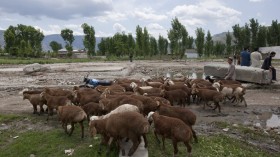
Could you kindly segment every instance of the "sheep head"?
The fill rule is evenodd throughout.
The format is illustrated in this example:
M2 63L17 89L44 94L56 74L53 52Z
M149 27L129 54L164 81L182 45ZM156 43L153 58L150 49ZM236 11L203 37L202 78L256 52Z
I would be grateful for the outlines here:
M199 92L198 88L193 88L191 92L191 94L197 94Z
M153 122L153 118L152 115L156 112L149 112L148 116L147 117L148 120L150 124Z
M218 89L220 88L221 84L219 82L215 82L215 84L214 82L212 86Z

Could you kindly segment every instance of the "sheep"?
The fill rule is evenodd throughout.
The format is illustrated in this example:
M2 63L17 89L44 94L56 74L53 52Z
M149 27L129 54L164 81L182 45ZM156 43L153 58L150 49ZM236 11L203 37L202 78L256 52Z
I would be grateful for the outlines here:
M217 107L220 113L221 112L221 108L219 104L219 102L223 101L224 99L224 94L214 90L204 89L194 88L192 91L193 94L195 94L204 101L204 107L203 107L205 110L205 105L208 105L209 107L208 103L209 101L213 101L215 106L213 109L214 111Z
M242 86L234 84L230 85L225 84L223 85L219 84L221 83L216 82L214 84L213 82L213 87L217 88L217 89L227 97L229 98L229 97L233 98L233 103L236 99L236 104L234 105L236 105L240 102L244 101L245 107L247 107L247 104L245 99L244 96L246 92L246 88Z
M46 101L42 99L41 98L40 94L28 94L28 92L25 92L23 95L23 100L28 99L33 106L33 114L37 114L36 113L39 115L44 112L44 110L43 105L46 104ZM40 107L40 112L37 112L37 108L38 104Z
M97 102L95 103L99 102L100 98L100 95L102 94L94 92L92 93L86 93L82 92L84 93L80 95L78 99L78 97L76 97L79 105L83 106L84 105L90 102Z
M43 91L47 93L52 96L65 96L70 100L71 100L72 103L76 103L75 98L74 92L69 90L67 90L60 88L51 88L53 89L46 87L45 87Z
M166 116L180 119L191 128L192 134L195 140L195 142L198 142L198 137L197 139L196 133L193 129L192 126L195 124L196 120L196 115L190 110L186 108L170 106L166 105L158 105L158 109L155 111L157 112L161 115L162 115Z
M49 115L53 114L52 113L53 109L56 109L57 111L58 106L72 105L71 100L68 99L67 96L52 96L47 93L45 92L47 91L44 91L40 94L41 98L45 99L47 103L48 111L47 122L49 118Z
M96 90L100 92L100 93L104 92L104 90L108 88L110 91L117 92L125 92L126 91L125 88L117 84L112 84L114 85L106 86L98 85L96 88Z
M89 102L91 103L88 103L80 107L86 112L88 119L89 122L89 117L93 115L97 116L101 116L103 114L103 110L102 109L99 105L100 104L93 102Z
M141 136L143 136L146 148L148 145L146 137L145 133L146 134L147 134L149 130L149 123L147 119L143 117L144 116L139 113L135 112L127 112L123 113L119 113L111 115L106 121L105 119L106 125L105 130L106 134L110 137L110 139L108 143L109 148L113 140L114 139L118 141L119 141L124 138L129 138L132 142L133 144L128 153L128 156L132 156L136 150L141 141ZM96 121L91 121L90 126L91 132L92 134L96 133L95 122ZM123 150L122 155L125 155L125 152Z
M188 94L186 98L187 98L188 105L190 105L190 99L191 93L191 89L186 86L185 84L181 85L177 84L178 85L163 85L159 88L166 90L167 91L176 90L180 89L185 91L183 92L186 92Z
M160 82L152 82L144 81L144 83L148 86L152 86L154 88L158 88L162 85L164 84Z
M192 133L191 128L187 125L181 120L180 119L166 116L160 115L158 113L154 112L150 112L147 117L150 122L154 122L154 133L156 138L158 142L160 142L157 135L159 135L158 134L162 136L163 148L165 151L165 138L168 138L172 140L173 144L174 152L174 156L177 155L178 151L177 143L179 142L183 142L187 148L187 150L189 154L190 157L192 148L190 144L190 142L192 138Z
M99 118L97 119L104 119L108 118L112 115L118 113L122 113L130 111L132 111L140 113L140 111L138 107L134 105L128 104L124 104L120 106L110 112L105 115L97 117ZM96 119L96 117L94 117L90 120L92 120Z
M161 89L157 88L143 89L139 87L135 87L133 90L134 92L140 95L143 95L144 93L151 94L156 93L160 93Z
M176 89L178 90L174 90L168 91L162 90L160 93L162 96L163 97L170 101L170 102L173 107L174 103L172 102L177 101L178 105L185 107L185 101L188 96L188 94L182 90L180 89Z
M150 86L140 86L136 83L135 82L132 82L131 81L130 86L134 92L134 90L137 86L138 87L144 90L148 89L152 89L154 87Z
M149 97L144 96L140 95L131 95L131 98L134 98L140 100L143 104L143 113L144 115L148 115L149 112L154 111L157 109L159 105L159 101L156 101Z
M58 116L60 121L61 121L63 129L65 130L65 134L66 132L70 137L72 134L74 129L74 125L75 123L79 123L81 127L81 131L82 133L81 138L84 138L84 130L83 121L87 119L87 115L81 107L77 106L76 106L70 105L72 106L59 106L58 109ZM71 130L68 134L67 126L70 122L71 126Z
M152 96L147 94L144 94L144 96L147 96L153 99L154 100L159 102L159 104L171 105L170 101L162 97L157 96L153 96L152 94Z

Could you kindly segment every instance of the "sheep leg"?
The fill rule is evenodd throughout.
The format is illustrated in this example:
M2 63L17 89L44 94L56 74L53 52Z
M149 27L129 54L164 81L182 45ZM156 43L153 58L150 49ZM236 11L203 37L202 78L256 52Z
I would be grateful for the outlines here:
M188 141L184 142L184 143L187 148L187 150L190 157L191 155L192 147L189 142L190 141Z
M67 123L62 122L62 126L66 134L68 134L67 125Z
M165 138L162 134L162 140L163 146L163 150L165 150Z
M198 139L196 133L193 129L192 126L190 126L192 133L196 143L198 143Z
M173 146L174 150L174 155L173 156L175 157L177 155L178 151L177 141L174 139L172 139Z
M111 137L110 136L110 140L109 138L107 149L106 156L108 156L110 152L110 148L113 140L115 138Z
M247 107L247 103L244 97L242 95L241 100L242 101L244 101L245 107Z
M80 122L79 122L81 127L81 131L82 133L81 138L84 138L84 130L83 121L82 121Z
M36 114L37 112L37 105L35 103L33 106L33 114Z
M140 143L138 139L138 137L131 137L130 139L132 140L133 144L130 150L129 151L128 156L132 156L138 147Z
M70 136L71 136L74 130L74 123L72 121L71 125L71 129L69 135Z
M154 134L158 143L159 145L160 143L160 141L158 137L156 132L154 130Z
M145 149L146 148L148 147L148 142L145 134L141 135L143 136L145 146L144 144Z
M221 108L218 102L213 103L215 104L215 107L213 109L214 111L217 107L219 110L219 114L221 112Z
M39 115L42 113L44 113L44 110L43 105L44 104L40 103L40 110Z

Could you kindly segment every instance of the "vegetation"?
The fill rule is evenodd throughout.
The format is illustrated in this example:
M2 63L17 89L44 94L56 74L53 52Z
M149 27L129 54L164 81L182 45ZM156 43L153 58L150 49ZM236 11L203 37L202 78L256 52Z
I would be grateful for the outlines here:
M75 40L73 35L73 31L67 28L62 30L61 31L61 36L64 40L66 45L65 46L65 47L68 52L68 56L71 57L72 55L73 48L72 44L74 40Z
M109 58L113 57L122 58L125 56L132 56L145 59L150 58L153 56L171 54L173 58L178 58L182 59L186 50L196 48L199 57L223 57L239 53L244 47L250 47L251 50L258 47L271 46L280 46L280 24L277 20L273 20L270 26L263 26L259 24L257 19L252 18L243 26L237 24L232 27L233 33L227 32L225 42L214 42L210 31L205 32L202 28L197 28L195 32L196 38L189 36L188 32L184 25L183 26L176 16L171 22L171 27L168 31L168 37L169 41L161 35L157 38L150 35L146 27L136 26L135 34L136 34L135 38L130 34L126 34L125 32L117 33L112 37L102 38L101 42L97 45L99 50L95 51L96 40L94 27L85 23L81 25L85 35L83 40L84 48L87 52L89 57L96 55L104 55ZM10 26L4 33L4 39L6 43L3 51L0 45L0 55L5 55L21 57L39 57L43 56L41 43L44 37L43 33L31 26L27 26L20 24L17 26ZM72 44L74 40L73 31L67 28L62 30L61 31L61 35L65 42L69 57L71 57L73 48ZM56 57L58 49L62 48L61 45L53 40L50 44L54 53L51 56Z
M95 54L95 44L96 46L95 42L96 44L95 32L94 27L87 25L89 24L83 23L85 24L82 24L83 31L85 35L83 42L84 45L86 50L87 50L87 53L89 57L92 56L96 55Z
M106 148L102 146L102 154L97 153L99 144L101 139L99 135L97 138L91 138L87 131L85 132L86 137L83 139L80 138L80 127L77 126L71 137L66 135L58 122L57 122L55 116L48 124L44 124L45 118L44 116L30 115L0 115L0 123L8 126L6 130L1 130L0 139L0 146L1 156L29 156L33 154L36 156L65 156L64 150L74 149L73 157L84 156L99 156L101 157L106 156ZM192 155L198 157L202 157L206 156L211 157L222 157L226 156L233 157L239 156L254 157L275 157L280 155L279 153L268 152L248 143L242 139L234 138L227 136L230 134L223 134L222 132L219 134L209 134L208 136L204 135L199 136L199 143L192 143ZM147 135L149 143L148 151L150 157L159 157L157 156L165 157L173 155L173 148L170 140L166 138L166 150L162 151L162 144L159 145L156 141L154 134L151 132ZM263 135L257 132L252 131L242 126L240 126L234 130L235 134L246 135L249 133L257 137L262 137ZM210 125L218 129L229 127L231 131L235 127L230 127L229 123L221 122L216 122ZM186 156L186 148L183 143L179 143L179 157ZM116 157L118 156L118 151L114 145L109 156ZM88 131L88 125L84 128ZM279 140L279 137L273 139Z

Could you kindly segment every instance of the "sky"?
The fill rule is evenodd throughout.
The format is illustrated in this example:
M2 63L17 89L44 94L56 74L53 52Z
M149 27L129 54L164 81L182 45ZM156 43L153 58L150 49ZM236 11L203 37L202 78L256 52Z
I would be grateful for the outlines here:
M81 26L84 22L94 27L96 37L105 37L112 36L118 32L132 33L134 37L137 24L142 28L146 27L150 35L156 38L161 35L167 38L167 33L171 28L171 21L176 17L186 28L189 34L195 38L195 32L196 28L203 28L207 33L208 29L212 35L228 31L232 31L232 26L236 24L242 26L246 23L249 23L249 19L253 18L258 20L261 25L270 25L273 19L280 21L280 0L2 0L0 7L0 30L6 30L10 25L15 26L18 24L30 25L41 31L46 35L53 34L60 34L61 30L67 28L72 29L75 35L82 35L83 31Z

